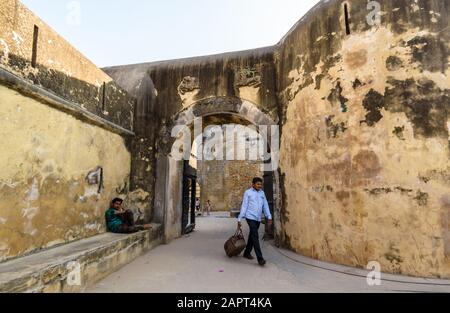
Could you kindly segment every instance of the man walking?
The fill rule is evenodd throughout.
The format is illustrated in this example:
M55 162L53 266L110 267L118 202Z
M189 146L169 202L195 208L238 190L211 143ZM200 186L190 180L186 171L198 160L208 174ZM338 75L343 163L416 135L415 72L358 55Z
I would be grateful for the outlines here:
M250 254L254 248L259 265L264 266L266 262L263 257L259 240L259 228L261 224L263 211L268 222L268 226L272 225L272 217L266 196L263 190L263 180L260 178L254 178L252 183L252 188L251 188L245 192L242 206L238 221L238 229L242 229L242 219L245 218L250 228L250 233L246 249L243 256L248 259L252 260L255 258Z

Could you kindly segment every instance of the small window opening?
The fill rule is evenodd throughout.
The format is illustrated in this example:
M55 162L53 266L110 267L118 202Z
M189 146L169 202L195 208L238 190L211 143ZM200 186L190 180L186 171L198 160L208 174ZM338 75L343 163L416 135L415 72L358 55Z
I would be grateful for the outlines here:
M106 84L104 81L102 88L102 112L105 112L106 108Z
M346 30L346 34L349 35L351 34L350 25L350 18L349 13L348 4L344 4L345 23Z
M39 31L39 27L35 25L34 28L33 38L32 55L31 64L33 68L36 68L37 64L37 53L38 43Z

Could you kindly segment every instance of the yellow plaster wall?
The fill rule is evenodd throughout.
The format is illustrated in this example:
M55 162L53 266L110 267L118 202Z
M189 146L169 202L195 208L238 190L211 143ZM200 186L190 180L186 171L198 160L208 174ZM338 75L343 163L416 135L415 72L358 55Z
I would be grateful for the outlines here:
M88 237L104 232L104 212L108 208L110 199L118 195L126 196L129 179L131 159L123 138L98 127L90 125L73 117L26 97L4 86L0 86L0 140L2 148L0 154L0 261L25 254L34 250ZM102 167L104 171L104 188L98 195L98 185L89 185L86 180L86 175L98 167Z

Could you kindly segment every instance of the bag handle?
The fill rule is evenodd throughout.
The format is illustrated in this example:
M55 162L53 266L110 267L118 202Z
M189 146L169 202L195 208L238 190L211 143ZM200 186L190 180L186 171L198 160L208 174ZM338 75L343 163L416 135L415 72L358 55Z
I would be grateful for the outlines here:
M234 236L237 237L244 237L242 229L238 229L235 234Z

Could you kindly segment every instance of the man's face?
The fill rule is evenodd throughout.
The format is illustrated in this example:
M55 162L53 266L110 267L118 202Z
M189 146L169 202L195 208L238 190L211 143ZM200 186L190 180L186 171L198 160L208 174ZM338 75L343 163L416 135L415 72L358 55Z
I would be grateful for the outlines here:
M263 186L264 185L260 182L255 183L257 184L253 184L253 188L258 191L261 190L262 190Z
M121 210L122 208L122 202L117 201L113 203L113 208L117 210Z

